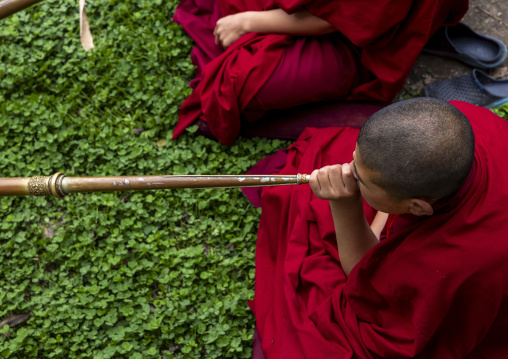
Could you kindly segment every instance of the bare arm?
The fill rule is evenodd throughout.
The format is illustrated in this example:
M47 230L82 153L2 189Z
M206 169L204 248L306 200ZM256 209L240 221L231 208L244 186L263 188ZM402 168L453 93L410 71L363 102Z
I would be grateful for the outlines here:
M257 32L296 35L317 35L330 33L337 30L326 21L322 19L312 15L306 11L302 11L291 14L288 14L281 9L275 9L267 11L249 11L228 16L220 19L217 23L214 32L216 44L219 44L226 48L228 47L241 36L250 32Z
M382 231L386 224L389 215L386 213L378 211L375 217L370 226L372 230L378 239L379 239Z
M335 229L338 248L339 256L343 270L348 276L353 268L360 260L367 251L378 243L378 239L368 224L363 211L363 204L361 195L356 180L351 171L350 164L327 166L315 171L311 175L310 182L312 189L318 198L328 199L330 203Z

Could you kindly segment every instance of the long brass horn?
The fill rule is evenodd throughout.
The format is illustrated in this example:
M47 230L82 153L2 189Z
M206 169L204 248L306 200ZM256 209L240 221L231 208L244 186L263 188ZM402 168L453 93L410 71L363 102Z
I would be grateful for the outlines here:
M71 193L105 192L120 191L136 191L187 188L220 188L269 186L303 184L309 182L309 175L305 174L289 175L162 175L140 176L115 176L93 177L67 177L62 173L58 172L51 176L38 176L26 178L0 178L0 196L50 196L62 198Z

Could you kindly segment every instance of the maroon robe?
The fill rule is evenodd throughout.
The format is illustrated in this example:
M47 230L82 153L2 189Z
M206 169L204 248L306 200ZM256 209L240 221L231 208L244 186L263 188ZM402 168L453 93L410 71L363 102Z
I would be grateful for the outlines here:
M386 238L367 252L347 277L341 268L329 203L314 196L309 186L283 186L263 189L262 214L257 243L255 298L250 304L255 316L266 358L436 358L445 359L468 358L508 358L508 347L505 336L508 331L508 168L505 164L508 151L508 123L488 110L461 102L451 102L470 119L475 137L474 165L465 183L457 193L434 203L434 215L420 217L407 214L396 217ZM308 173L323 166L351 161L358 130L347 128L322 130L308 129L290 149L286 165L280 174ZM373 211L365 204L367 218L372 219Z
M468 0L414 0L408 1L386 0L371 1L363 0L216 0L183 0L175 14L174 20L182 25L196 42L197 47L192 54L193 61L198 66L197 81L193 82L194 91L181 107L179 122L174 133L174 138L178 137L186 128L199 118L206 121L214 135L225 144L232 144L240 132L241 118L250 110L264 109L263 104L259 105L256 96L272 76L280 63L291 64L300 60L301 65L296 72L283 68L277 70L277 74L291 73L296 77L305 75L314 80L307 85L287 86L280 99L281 104L296 105L290 101L296 98L302 103L320 100L359 100L390 101L402 87L413 65L426 42L440 26L457 23L467 10ZM280 8L289 13L304 9L328 22L338 30L332 42L337 49L334 53L329 41L323 41L323 55L317 65L313 56L307 56L309 51L287 51L299 42L297 37L273 34L250 33L243 36L225 51L214 44L213 29L217 20L221 17L239 12L268 10ZM318 37L307 37L313 41ZM330 65L325 61L333 59ZM260 96L266 99L271 96Z

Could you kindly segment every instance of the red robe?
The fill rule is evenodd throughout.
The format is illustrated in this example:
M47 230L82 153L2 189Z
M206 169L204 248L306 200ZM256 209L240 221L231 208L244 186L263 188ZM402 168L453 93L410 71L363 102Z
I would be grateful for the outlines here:
M242 113L257 93L272 75L286 49L293 43L294 37L285 35L250 33L243 36L224 52L213 45L212 31L218 18L231 14L251 10L259 11L280 8L289 13L304 8L312 14L326 20L347 38L346 42L359 54L359 70L362 80L351 90L347 100L365 100L390 101L402 87L413 65L426 42L440 26L456 24L467 10L468 0L416 0L408 1L386 0L249 0L218 0L218 6L211 0L183 0L175 15L175 21L181 23L198 45L199 51L193 53L193 59L198 68L197 76L201 79L191 96L182 104L179 121L172 138L178 137L184 129L198 119L205 120L213 133L222 143L231 145L239 134ZM202 33L206 28L210 34ZM338 98L344 99L342 93Z
M435 215L418 217L408 214L397 217L387 237L366 253L347 278L342 270L339 260L332 217L328 201L316 199L309 186L283 186L263 189L262 214L257 243L255 298L250 304L255 316L266 358L437 358L441 359L472 358L508 358L508 345L505 340L508 326L508 166L504 165L508 151L508 123L486 109L460 102L452 102L470 120L475 136L475 163L465 184L457 193L434 204ZM310 173L314 169L327 165L351 161L358 130L347 128L322 130L308 129L290 149L288 160L281 174ZM367 210L367 217L372 219L372 210Z

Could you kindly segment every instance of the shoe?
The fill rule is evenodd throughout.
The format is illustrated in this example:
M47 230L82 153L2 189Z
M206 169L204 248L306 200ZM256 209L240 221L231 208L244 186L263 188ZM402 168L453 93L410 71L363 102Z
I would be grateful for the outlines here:
M497 80L489 76L481 70L474 69L471 74L456 78L433 82L425 86L424 91L426 97L431 97L441 99L447 101L458 100L481 106L488 108L498 107L508 102L508 79Z
M452 27L441 27L429 41L422 51L426 53L453 58L472 66L484 69L496 67L504 61L507 55L507 48L503 42L490 36L476 32L463 23L460 23Z

